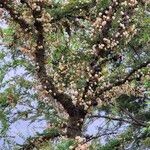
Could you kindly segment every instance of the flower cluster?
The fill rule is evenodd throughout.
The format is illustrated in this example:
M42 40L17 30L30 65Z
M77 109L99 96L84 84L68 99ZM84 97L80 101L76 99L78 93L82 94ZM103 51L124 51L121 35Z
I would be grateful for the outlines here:
M69 149L71 150L75 149L76 150L88 150L89 148L89 143L85 142L85 138L79 137L81 136L76 136L75 139L77 143L77 145L75 146L70 146Z

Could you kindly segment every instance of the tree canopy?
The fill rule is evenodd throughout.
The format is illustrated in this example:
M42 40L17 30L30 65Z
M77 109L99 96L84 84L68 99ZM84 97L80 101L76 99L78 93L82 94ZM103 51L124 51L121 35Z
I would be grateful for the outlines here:
M0 14L1 22L5 24L6 28L0 28L0 46L0 111L1 133L0 137L6 139L6 133L10 125L20 119L36 121L43 115L48 124L48 128L34 137L28 138L23 145L14 144L16 149L30 150L34 149L81 150L107 150L128 149L134 150L150 148L150 104L149 100L150 78L150 54L149 50L150 38L150 0L0 0ZM91 125L94 126L94 122L98 120L98 128L96 133L89 134L86 132ZM12 112L21 105L25 108L14 113ZM13 73L13 77L8 76ZM36 102L36 106L32 105Z

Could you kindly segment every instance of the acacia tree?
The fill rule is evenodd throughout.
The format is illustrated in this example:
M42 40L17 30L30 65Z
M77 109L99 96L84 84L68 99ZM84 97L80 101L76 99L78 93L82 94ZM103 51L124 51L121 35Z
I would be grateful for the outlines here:
M136 115L139 113L137 109L141 110L146 107L144 102L147 98L146 92L148 87L143 85L148 82L149 73L148 66L150 62L148 49L149 39L149 17L147 8L149 1L131 0L79 0L58 1L52 0L0 0L1 18L6 21L9 28L9 32L5 30L1 30L1 35L3 39L2 45L8 47L12 55L19 57L22 64L25 60L25 66L29 73L33 75L35 80L32 86L38 93L38 99L47 105L52 104L52 107L57 111L57 115L64 119L60 123L51 125L60 129L53 137L65 135L69 138L77 138L78 142L83 142L84 148L85 141L80 140L79 136L83 136L82 131L86 118L96 118L98 117L121 122L125 122L140 129L148 126L146 117L140 118ZM94 109L109 110L109 116L97 115L91 115ZM7 101L14 102L15 94L8 91ZM112 108L117 108L117 114L113 113ZM29 146L33 147L36 145L31 142ZM93 138L87 137L88 141ZM17 62L16 66L21 65ZM136 102L138 98L140 101ZM47 138L51 138L49 135Z

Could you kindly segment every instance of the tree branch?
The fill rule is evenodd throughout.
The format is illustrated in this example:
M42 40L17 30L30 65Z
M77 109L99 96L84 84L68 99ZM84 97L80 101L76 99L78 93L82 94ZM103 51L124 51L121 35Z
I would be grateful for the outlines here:
M93 116L89 116L89 118L103 118L115 121L123 122L136 125L141 126L143 126L143 124L141 125L142 124L138 122L133 119L133 117L130 119L134 120L132 121L121 118L118 117L118 118L110 116L98 115L91 115ZM145 125L144 124L144 126L145 126Z
M51 9L50 12L51 16L52 14L53 20L52 18L51 23L54 23L62 19L63 18L69 18L67 19L74 17L74 13L79 12L79 10L84 10L86 11L86 15L90 8L91 8L95 6L96 6L96 0L92 0L89 2L73 2L72 4L72 2L66 5L62 8L61 9L59 8Z
M140 69L141 69L147 66L150 62L150 60L147 60L147 61L134 68L132 71L123 78L117 81L109 86L107 86L102 89L97 91L95 96L98 96L104 93L105 92L110 90L114 87L119 86L123 84L128 80L129 80L130 77L136 72Z
M15 8L10 7L10 3L9 5L8 2L2 0L1 2L0 0L0 8L4 8L10 15L16 23L18 23L22 29L24 29L25 32L29 32L33 29L31 29L31 25L27 23L24 19L21 18L21 14L14 9Z
M21 146L20 150L33 150L35 148L39 149L38 148L39 144L42 143L49 141L51 138L51 140L60 136L62 135L59 133L57 133L55 134L50 135L52 134L43 134L42 136L42 134L37 137L34 137L30 139L28 139L26 143L22 145L18 144L17 144L20 148Z
M119 26L116 33L120 33L119 34L117 38L115 34L113 34L111 38L107 35L109 35L109 30L111 29L112 25L112 17L117 11L120 6L119 3L122 3L118 0L117 3L118 1L117 5L115 2L113 2L109 5L112 7L112 11L110 16L110 21L107 21L106 25L103 27L102 27L101 31L96 38L98 38L94 41L95 47L95 51L96 51L90 64L90 67L92 71L91 76L86 84L83 94L83 99L85 99L85 96L91 85L93 91L96 91L98 84L96 84L92 85L94 80L93 79L96 73L99 73L102 69L102 65L108 61L104 62L103 61L98 64L99 59L102 58L106 58L111 54L112 56L112 52L114 53L113 49L117 46L114 46L113 48L107 48L107 46L104 40L102 39L106 38L110 39L112 38L113 40L118 42L118 44L116 45L119 45L119 40L120 42L123 38L122 33L123 35L124 30L125 29ZM133 14L134 8L128 8L122 17L122 23L125 24L126 28L130 25L129 19L126 18L126 16L130 16L130 18ZM98 43L99 45L100 43L104 45L106 47L102 49L99 49ZM102 12L102 16L105 15L107 16L108 15L104 13L109 9L107 8ZM101 35L101 36L99 35L100 33Z
M47 91L48 91L50 96L51 96L59 102L63 107L69 115L70 116L80 116L84 117L86 113L81 107L77 107L72 103L72 99L67 95L63 93L59 93L57 88L55 87L53 83L53 79L47 75L46 69L45 66L45 49L44 44L45 46L44 40L44 36L43 34L44 32L42 23L36 19L41 17L41 11L38 11L34 10L33 12L33 16L35 19L35 21L34 25L37 31L37 39L36 43L37 43L35 54L35 60L37 67L36 66L37 75L43 87ZM40 7L42 7L42 4L39 3Z
M92 140L97 139L101 137L110 135L117 134L117 132L108 132L94 136L92 136L85 141L87 142L84 142L84 144Z

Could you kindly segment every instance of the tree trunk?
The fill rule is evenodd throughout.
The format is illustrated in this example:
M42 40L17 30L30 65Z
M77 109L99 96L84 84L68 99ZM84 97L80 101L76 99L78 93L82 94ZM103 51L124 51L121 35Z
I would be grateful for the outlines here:
M81 119L83 118L77 117L69 117L67 128L67 136L71 138L73 138L77 136L81 136L82 135L82 131L83 121Z

